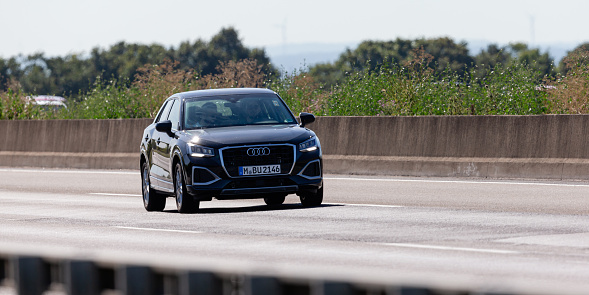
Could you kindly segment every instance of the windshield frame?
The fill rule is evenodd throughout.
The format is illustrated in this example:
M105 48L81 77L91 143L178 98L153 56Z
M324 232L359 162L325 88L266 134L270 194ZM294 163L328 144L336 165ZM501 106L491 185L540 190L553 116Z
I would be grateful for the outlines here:
M213 128L245 126L274 125L293 125L298 124L297 118L280 96L275 93L238 93L234 94L230 94L190 97L184 99L182 108L181 121L184 130L191 130ZM246 102L257 102L262 109L263 107L262 115L267 116L267 120L251 121L244 120ZM212 115L217 116L213 123L197 122L197 120L204 120L204 116ZM216 104L216 111L210 104Z

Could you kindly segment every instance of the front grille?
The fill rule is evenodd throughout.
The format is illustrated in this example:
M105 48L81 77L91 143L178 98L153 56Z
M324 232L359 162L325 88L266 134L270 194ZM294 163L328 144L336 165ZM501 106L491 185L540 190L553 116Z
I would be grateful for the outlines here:
M232 147L221 149L221 156L223 160L223 165L230 177L239 177L239 166L245 166L272 165L280 164L281 168L281 174L288 174L291 170L294 164L295 158L295 151L293 145L263 145L259 146ZM255 155L251 156L247 154L247 150L251 148L263 148L265 147L269 148L269 154L265 155Z

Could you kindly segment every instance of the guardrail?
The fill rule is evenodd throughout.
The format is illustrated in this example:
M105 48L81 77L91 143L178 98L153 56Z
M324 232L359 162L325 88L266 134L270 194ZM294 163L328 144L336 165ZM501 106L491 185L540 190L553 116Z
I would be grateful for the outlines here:
M434 288L404 285L350 282L307 277L282 277L264 274L249 274L166 268L142 265L134 265L103 263L87 260L48 258L36 256L15 256L0 255L0 284L20 295L40 295L46 292L51 294L92 295L106 294L139 295L173 294L186 295L190 294L221 295L252 295L256 294L273 295L353 295L365 294L402 295L450 295L487 294L481 291ZM494 291L491 294L505 294Z

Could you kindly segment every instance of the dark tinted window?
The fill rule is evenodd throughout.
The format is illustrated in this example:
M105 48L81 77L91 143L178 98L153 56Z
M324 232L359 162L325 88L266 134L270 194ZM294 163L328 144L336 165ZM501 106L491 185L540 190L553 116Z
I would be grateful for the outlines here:
M296 120L288 108L277 95L270 94L252 94L248 95L231 95L204 97L192 99L188 99L185 103L184 112L184 124L185 129L247 125L280 124L296 124Z
M155 123L167 120L169 112L171 107L172 101L166 101L164 105L160 111L157 117Z
M173 105L172 107L169 115L168 118L172 123L172 129L175 130L179 130L180 107L180 101L177 99L173 101Z

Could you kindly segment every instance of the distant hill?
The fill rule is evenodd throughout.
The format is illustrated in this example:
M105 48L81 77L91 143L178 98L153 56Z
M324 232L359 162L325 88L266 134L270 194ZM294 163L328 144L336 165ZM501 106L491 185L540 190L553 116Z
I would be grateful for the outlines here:
M294 71L306 70L310 66L320 63L331 63L337 60L342 53L348 48L353 50L357 47L359 43L335 43L331 44L313 43L305 44L291 44L271 46L266 47L266 52L270 58L272 63L281 71L290 73ZM542 52L548 51L551 56L557 65L566 54L580 44L570 43L551 43L549 44L543 44L531 45L530 47L535 48L539 47ZM482 40L471 40L467 41L470 55L474 56L493 42ZM507 45L505 44L498 44L501 46Z

